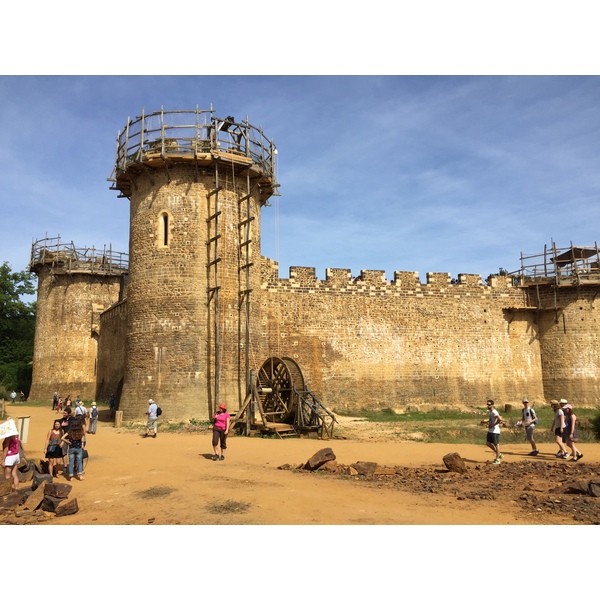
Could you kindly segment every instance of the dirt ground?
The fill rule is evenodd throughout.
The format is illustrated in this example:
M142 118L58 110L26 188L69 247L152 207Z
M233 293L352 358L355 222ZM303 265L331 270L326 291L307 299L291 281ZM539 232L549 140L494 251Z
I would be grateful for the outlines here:
M541 444L539 457L527 457L529 447L523 444L503 445L504 463L491 466L492 454L483 444L484 430L481 445L452 445L399 442L391 429L346 418L334 432L337 438L326 440L289 438L284 440L237 436L230 437L225 461L212 462L211 433L160 433L156 439L142 437L144 427L115 429L111 422L99 421L97 435L88 435L89 460L83 481L73 480L70 498L77 497L78 513L58 518L50 512L37 522L44 525L462 525L600 524L600 498L565 492L565 485L578 481L600 480L600 444L581 444L584 459L577 463L556 459L554 444ZM374 461L383 469L371 479L296 469L320 449L330 447L341 464L350 465L358 461ZM7 406L9 417L30 416L29 435L25 447L28 459L41 459L44 441L55 415L49 407ZM443 455L457 451L469 466L466 474L451 473L444 467ZM12 511L0 511L0 523L19 524ZM67 483L61 476L54 480Z

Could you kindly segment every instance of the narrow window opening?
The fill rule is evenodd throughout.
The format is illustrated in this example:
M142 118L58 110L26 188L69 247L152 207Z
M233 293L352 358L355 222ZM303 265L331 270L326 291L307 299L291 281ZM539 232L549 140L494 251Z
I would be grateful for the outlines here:
M162 217L162 238L163 236L162 245L164 246L168 246L169 240L169 221L168 214L163 214Z

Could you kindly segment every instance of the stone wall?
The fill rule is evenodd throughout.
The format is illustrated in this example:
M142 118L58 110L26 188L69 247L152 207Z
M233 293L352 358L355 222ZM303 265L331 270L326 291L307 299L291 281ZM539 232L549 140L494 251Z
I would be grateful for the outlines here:
M97 384L95 397L97 401L109 402L111 394L115 394L118 403L120 399L120 393L123 383L126 356L125 345L127 326L127 301L123 300L113 305L101 315L100 335L98 341L98 359Z
M416 272L395 272L393 281L387 283L383 271L364 271L354 279L346 269L327 269L325 280L319 280L312 268L291 267L289 280L277 278L277 264L266 258L262 268L264 280L260 307L264 356L289 356L298 362L310 387L326 405L338 410L448 406L481 406L485 398L491 397L498 403L513 402L527 395L533 402L543 400L540 349L535 324L526 312L516 317L506 309L529 306L524 290L513 287L510 278L493 277L489 285L482 285L480 275L461 274L454 285L448 273L428 273L426 283L422 285Z

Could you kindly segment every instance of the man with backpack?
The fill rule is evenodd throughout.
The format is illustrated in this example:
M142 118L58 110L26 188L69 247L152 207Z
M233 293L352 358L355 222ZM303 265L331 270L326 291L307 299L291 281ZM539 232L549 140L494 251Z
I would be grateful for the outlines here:
M96 402L92 402L89 414L89 426L88 433L92 434L96 434L97 425L98 417L98 410Z
M538 417L533 408L529 407L529 402L527 398L523 399L522 420L523 425L525 428L527 439L531 443L532 451L528 454L531 456L536 456L540 453L533 438L535 426L538 422Z
M152 437L156 439L157 433L157 424L159 407L157 405L152 399L149 399L149 404L148 409L146 413L148 417L146 428L146 434L142 437L149 437L152 431L153 433Z

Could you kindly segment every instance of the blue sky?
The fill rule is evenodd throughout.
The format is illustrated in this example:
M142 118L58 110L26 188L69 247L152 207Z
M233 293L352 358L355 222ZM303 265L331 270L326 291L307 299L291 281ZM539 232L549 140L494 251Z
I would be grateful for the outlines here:
M390 280L395 270L418 271L423 282L428 271L487 275L502 269L518 270L520 253L540 253L548 243L592 245L597 241L600 212L600 77L592 76L55 76L0 76L0 143L1 202L5 215L0 257L16 270L26 269L33 239L58 236L80 247L112 245L114 250L128 252L128 202L109 189L117 132L142 110L208 108L211 102L217 117L231 115L262 127L278 148L278 173L281 195L263 210L262 254L280 261L280 277L287 277L291 266L313 266L322 280L327 267L350 269L355 276L363 269L383 269Z

